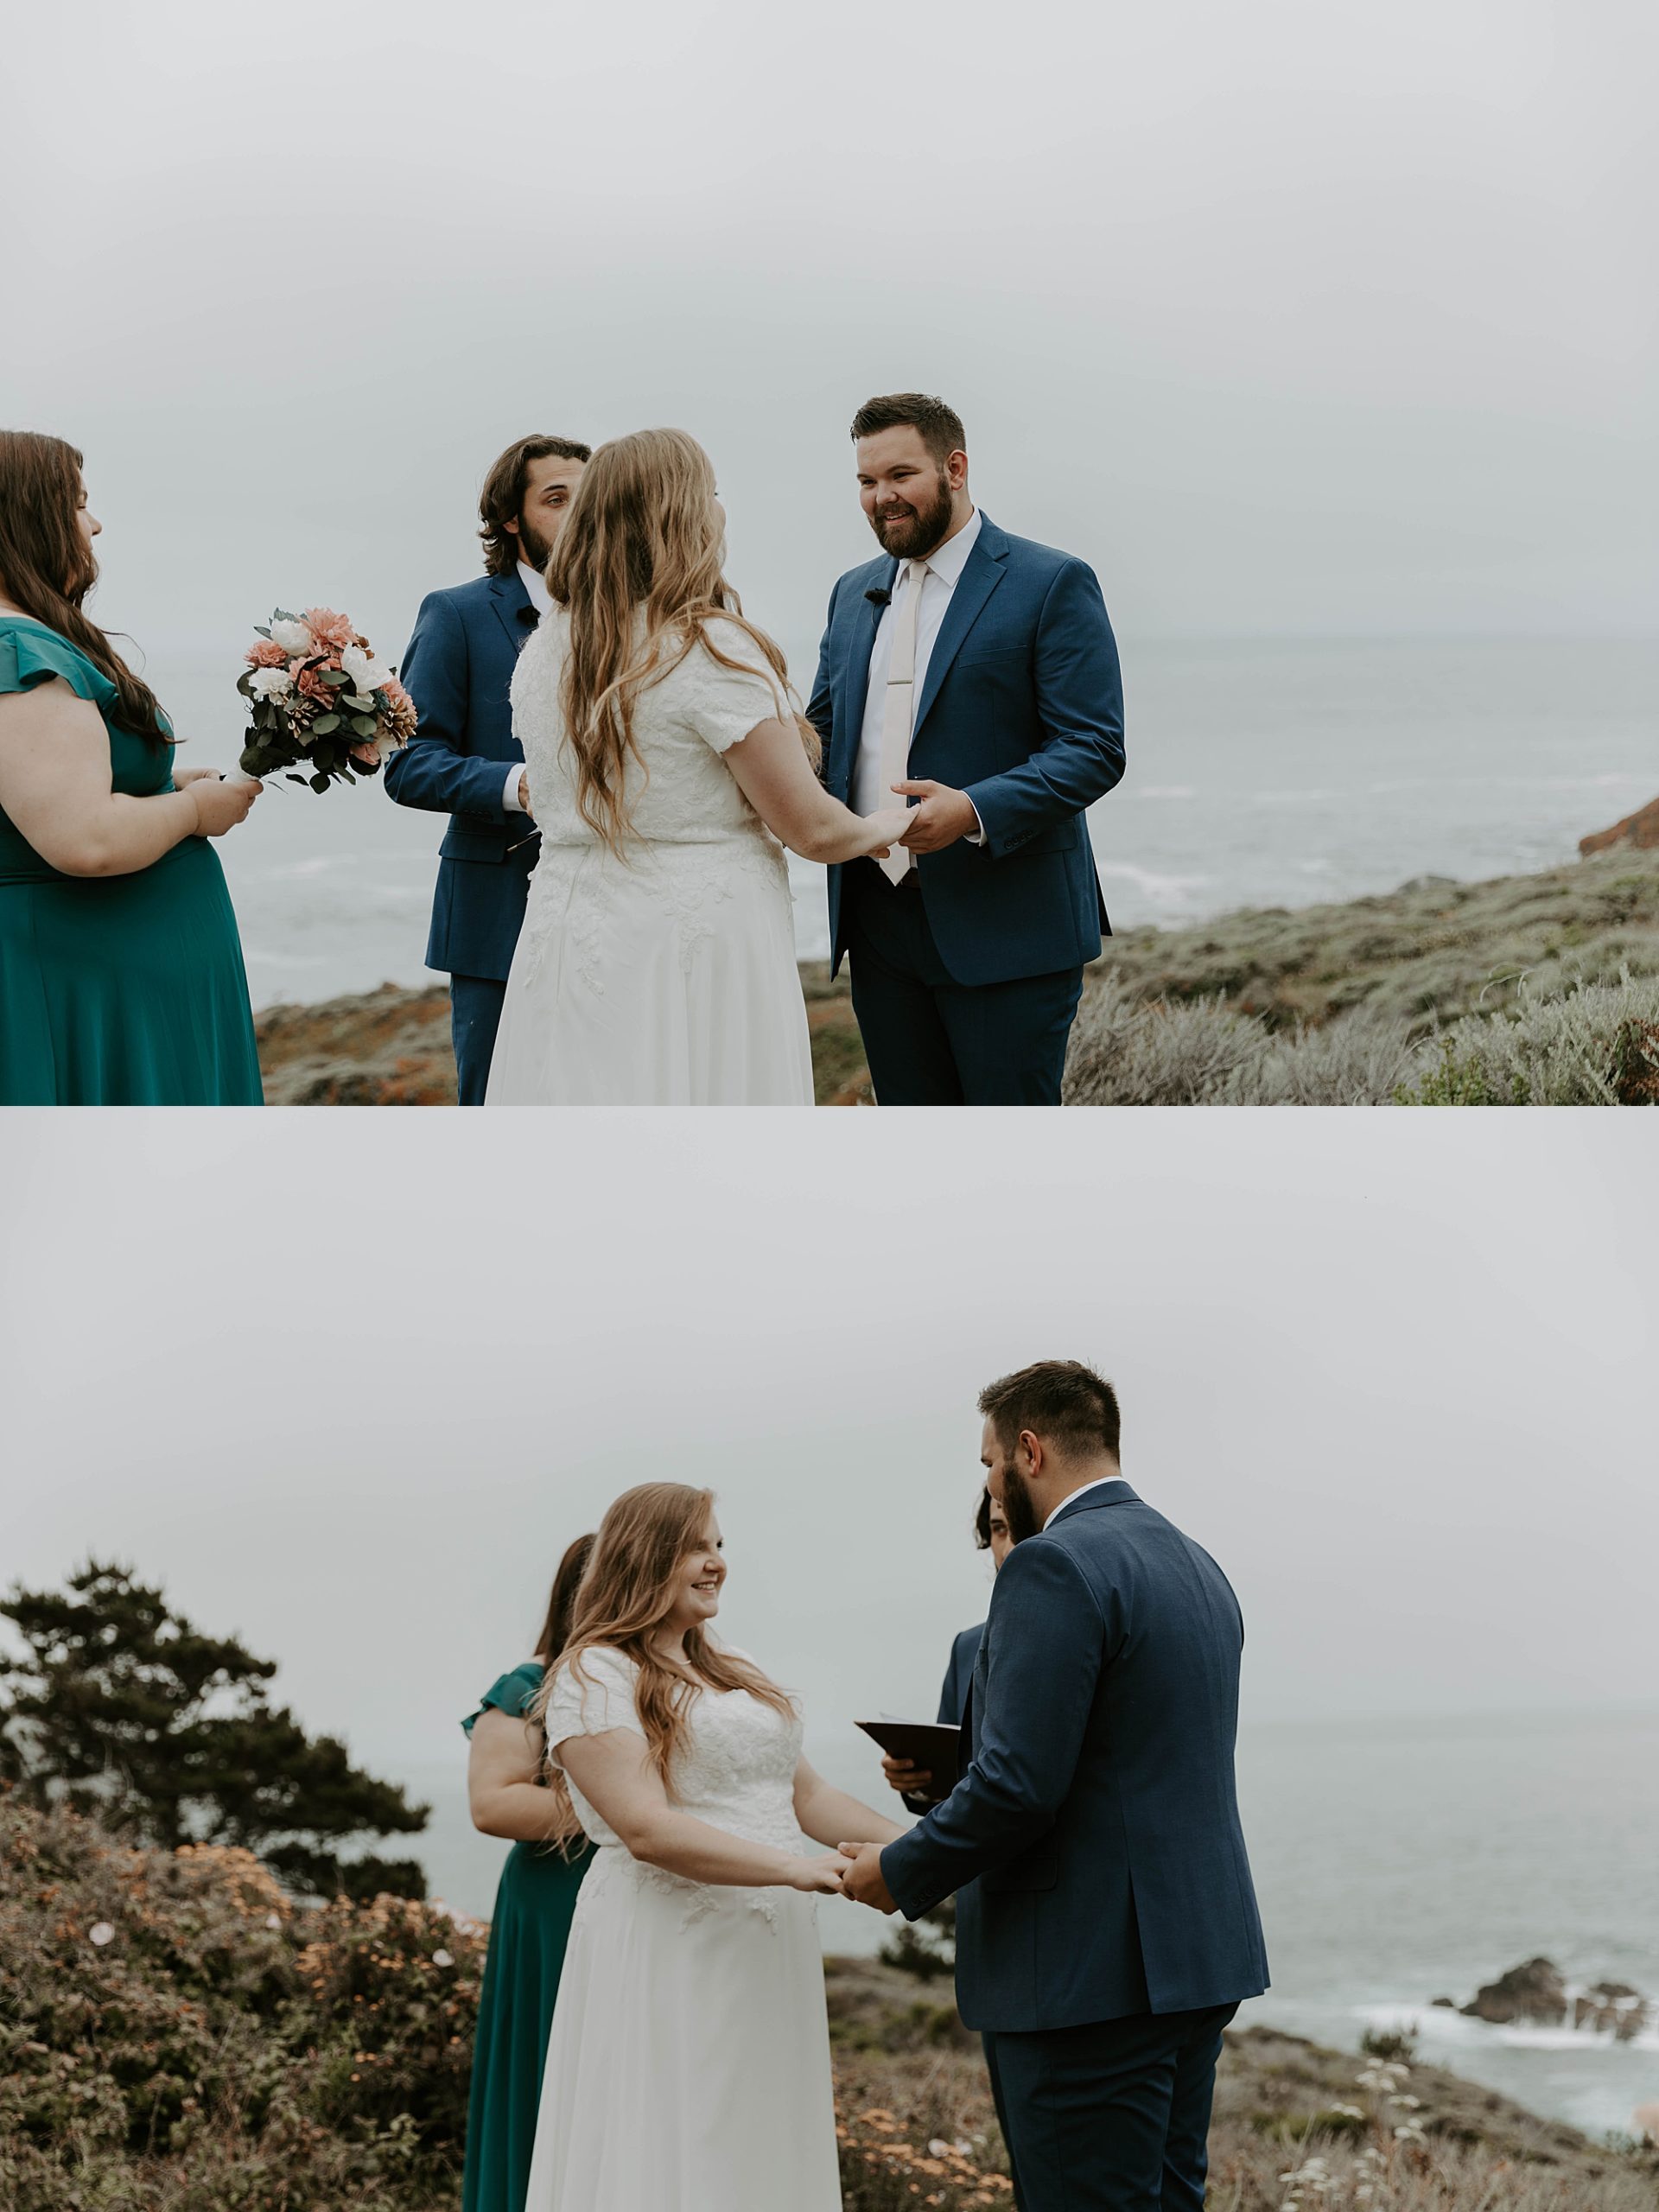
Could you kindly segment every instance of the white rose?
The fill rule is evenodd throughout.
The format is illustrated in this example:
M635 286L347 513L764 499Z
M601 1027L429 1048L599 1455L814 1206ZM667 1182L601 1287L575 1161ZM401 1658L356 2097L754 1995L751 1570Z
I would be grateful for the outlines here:
M386 672L365 650L354 645L345 647L340 655L341 669L351 680L355 692L365 696L385 681Z
M287 668L258 668L254 671L251 681L250 689L253 696L262 700L286 696L294 687L294 677Z
M290 655L310 657L318 650L316 641L303 621L274 619L269 627L272 641Z

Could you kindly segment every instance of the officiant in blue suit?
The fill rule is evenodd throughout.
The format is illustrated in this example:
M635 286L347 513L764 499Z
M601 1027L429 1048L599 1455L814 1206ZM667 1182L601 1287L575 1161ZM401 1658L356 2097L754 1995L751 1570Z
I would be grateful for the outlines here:
M852 423L861 502L883 553L840 578L833 592L809 714L823 743L826 787L861 814L890 804L897 788L913 804L911 830L886 861L858 860L830 868L829 900L833 971L849 960L853 1001L878 1104L1057 1104L1085 963L1098 955L1108 924L1084 814L1122 779L1124 765L1122 693L1116 647L1097 580L1084 561L1001 531L971 501L962 420L938 397L903 392L868 401Z
M989 1488L1006 1511L1014 1546L998 1575L968 1703L972 1761L950 1796L894 1843L852 1848L844 1894L915 1920L952 1893L957 1897L957 1994L963 2019L981 2031L1022 2212L1199 2212L1205 2202L1209 2119L1223 2033L1240 2003L1267 1987L1267 1961L1236 1803L1234 1759L1243 1628L1235 1593L1210 1555L1138 1497L1120 1473L1118 1403L1109 1385L1077 1362L1044 1362L992 1385L980 1399Z
M518 441L499 457L485 481L479 506L486 572L483 578L429 593L422 603L400 673L417 707L418 733L408 747L389 757L384 775L387 791L399 804L448 814L425 958L427 966L449 974L459 1103L482 1105L503 1000L539 844L523 779L523 751L513 736L509 692L517 657L550 603L543 577L590 448L575 441L536 435Z

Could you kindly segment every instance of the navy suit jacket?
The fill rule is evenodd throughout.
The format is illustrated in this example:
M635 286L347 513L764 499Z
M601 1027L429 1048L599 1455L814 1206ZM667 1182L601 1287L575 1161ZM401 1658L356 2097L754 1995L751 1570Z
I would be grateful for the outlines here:
M984 1632L984 1622L960 1631L953 1642L950 1657L942 1688L938 1717L939 1723L960 1726L966 1721L974 1669Z
M1261 1993L1268 1965L1234 1791L1234 1745L1243 1627L1237 1603L1224 1573L1203 1550L1119 1481L1078 1497L1042 1534L1018 1543L1000 1570L975 1671L969 1711L973 1761L951 1796L880 1854L885 1880L906 1916L914 1920L953 1891L957 1894L957 1997L963 2021L983 2031L1026 2031L1221 2005Z
M927 666L913 718L909 775L964 790L976 805L985 835L982 846L962 842L918 859L919 890L941 961L958 983L987 984L1074 968L1097 956L1108 923L1083 811L1120 781L1124 767L1122 696L1117 651L1097 580L1082 560L1003 532L982 514L981 530L954 589ZM875 628L900 564L885 555L842 576L833 591L809 714L823 742L825 786L845 803L861 739ZM840 868L830 868L829 888L832 963L837 969L845 950Z
M512 731L509 690L518 652L535 628L534 609L517 571L432 592L423 601L401 673L416 706L419 730L407 748L389 757L385 772L385 788L398 804L451 816L442 842L426 957L426 965L442 971L505 982L510 970L540 842L532 819L502 804L507 766L524 758Z

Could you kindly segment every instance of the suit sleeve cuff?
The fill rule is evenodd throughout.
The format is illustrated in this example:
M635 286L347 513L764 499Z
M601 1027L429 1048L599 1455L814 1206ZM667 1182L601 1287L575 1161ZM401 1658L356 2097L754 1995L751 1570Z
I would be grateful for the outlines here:
M502 803L505 811L510 815L522 815L524 810L520 804L518 793L520 778L524 772L522 762L515 762L510 766L502 796Z

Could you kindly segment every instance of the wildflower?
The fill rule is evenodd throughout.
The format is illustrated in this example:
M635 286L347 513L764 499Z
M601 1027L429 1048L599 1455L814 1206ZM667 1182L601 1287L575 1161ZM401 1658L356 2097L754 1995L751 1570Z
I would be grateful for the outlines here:
M96 1947L104 1948L113 1941L117 1931L112 1924L105 1920L93 1924L88 1931L89 1939Z
M448 1967L454 1964L453 1955L446 1949L441 1948L432 1954L433 1962L441 1967Z

